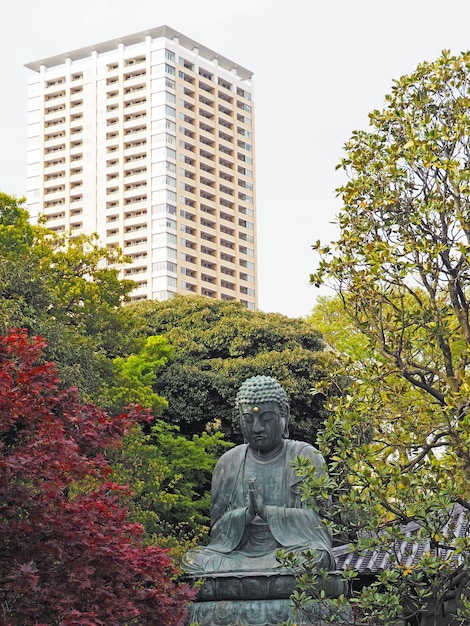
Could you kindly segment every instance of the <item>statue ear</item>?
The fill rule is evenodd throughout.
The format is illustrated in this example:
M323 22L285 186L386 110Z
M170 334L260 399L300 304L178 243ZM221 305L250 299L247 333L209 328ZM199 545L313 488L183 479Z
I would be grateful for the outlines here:
M288 426L290 415L290 408L288 408L284 420L285 422L284 427L284 431L282 437L288 439L289 437L289 430Z

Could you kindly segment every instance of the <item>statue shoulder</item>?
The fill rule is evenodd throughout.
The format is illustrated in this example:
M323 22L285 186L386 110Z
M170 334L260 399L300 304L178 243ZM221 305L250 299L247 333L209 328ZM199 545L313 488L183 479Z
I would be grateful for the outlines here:
M234 447L226 451L219 459L217 463L217 466L221 465L224 466L228 464L237 463L246 457L247 444L242 444Z
M288 439L287 438L286 444L289 451L296 452L301 455L302 451L309 453L318 454L320 453L315 447L310 444L306 442Z
M317 448L310 444L306 442L293 440L286 440L288 454L290 458L294 459L298 456L303 456L315 462L315 464L319 464L323 465L324 461L323 457Z

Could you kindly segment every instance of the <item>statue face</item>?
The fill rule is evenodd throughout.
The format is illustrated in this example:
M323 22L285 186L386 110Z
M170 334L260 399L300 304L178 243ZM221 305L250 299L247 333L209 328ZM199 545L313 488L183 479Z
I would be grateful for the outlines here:
M280 406L275 402L254 402L240 405L241 428L246 442L252 447L261 452L269 452L275 448L280 442L285 428L285 420L281 415Z

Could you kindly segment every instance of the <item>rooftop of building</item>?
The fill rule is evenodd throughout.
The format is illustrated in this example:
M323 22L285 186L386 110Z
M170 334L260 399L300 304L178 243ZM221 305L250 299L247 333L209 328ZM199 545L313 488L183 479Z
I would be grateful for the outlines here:
M149 36L155 39L163 37L169 39L177 39L180 45L189 50L197 49L200 56L210 61L216 61L218 65L229 71L235 71L238 76L243 80L248 80L253 76L253 72L245 68L207 47L188 37L176 30L166 25L155 28L96 44L35 61L26 64L25 67L38 72L40 71L41 66L52 67L66 63L67 59L76 60L85 58L94 52L101 53L108 52L118 48L119 44L123 44L126 46L142 43Z
M428 539L419 539L420 525L414 521L401 528L402 540L397 540L391 544L375 550L366 550L360 553L353 550L350 545L337 546L333 550L338 571L349 567L355 569L360 576L376 575L382 571L399 563L408 569L417 565L424 554L432 552L443 561L449 560L458 566L462 559L462 555L454 555L452 549L443 547L432 547ZM458 504L447 511L440 512L443 516L440 534L444 537L448 536L460 538L467 537L470 533L470 514L468 510Z

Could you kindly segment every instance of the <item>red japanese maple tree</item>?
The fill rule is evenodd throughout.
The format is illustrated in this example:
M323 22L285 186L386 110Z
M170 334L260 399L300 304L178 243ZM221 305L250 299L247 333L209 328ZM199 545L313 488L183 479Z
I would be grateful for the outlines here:
M137 412L112 418L94 406L81 404L74 389L61 390L54 364L40 362L45 343L40 337L29 338L24 330L16 330L0 338L0 624L22 626L46 624L84 626L92 625L119 626L135 624L144 625L181 626L184 622L186 605L193 596L192 589L173 580L176 571L166 551L153 546L144 546L141 526L128 521L122 498L122 488L110 482L112 472L102 452L107 448L116 445L134 422L145 417Z

